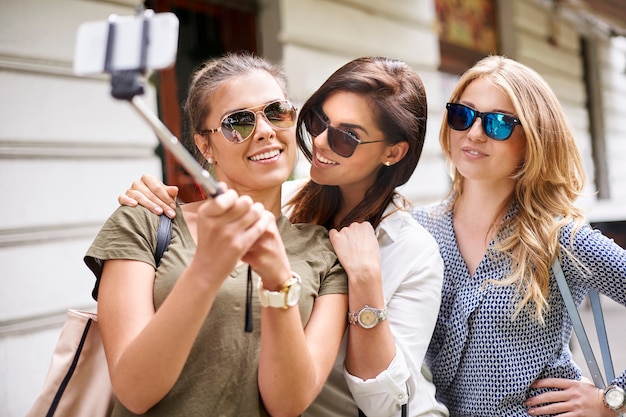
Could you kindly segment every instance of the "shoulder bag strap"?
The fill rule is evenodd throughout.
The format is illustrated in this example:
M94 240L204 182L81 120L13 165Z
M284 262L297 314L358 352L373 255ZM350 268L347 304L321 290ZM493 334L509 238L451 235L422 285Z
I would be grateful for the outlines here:
M595 325L600 347L607 383L615 379L615 373L613 367L613 362L609 346L608 338L606 330L602 308L598 292L593 289L589 291L589 296L594 317Z
M168 247L171 239L172 229L171 219L163 213L160 217L159 223L157 231L157 243L155 251L155 262L157 267L160 265L161 259Z
M569 315L572 321L575 332L582 350L593 380L596 387L603 389L606 385L605 384L597 362L576 306L568 286L558 259L557 258L552 266L554 274ZM600 345L605 344L608 351L608 340L603 340L600 336L600 331L598 331L599 341ZM603 357L605 363L605 367L610 367L611 365L605 362L611 358ZM601 327L604 328L604 323L602 315L599 316L602 323ZM594 307L594 317L596 313L596 309Z

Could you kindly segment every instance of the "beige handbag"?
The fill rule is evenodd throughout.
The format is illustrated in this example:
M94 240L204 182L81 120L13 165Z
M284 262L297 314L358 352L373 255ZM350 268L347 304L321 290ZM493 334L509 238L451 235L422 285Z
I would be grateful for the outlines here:
M98 327L96 313L69 309L51 360L51 364L41 392L25 417L107 417L111 415L114 401L114 397L103 346ZM155 262L158 268L162 257L170 244L172 229L171 221L166 215L161 215L157 232L157 239L155 253ZM96 298L98 284L94 289L94 298Z
M112 410L114 398L105 356L98 328L96 314L88 312L70 309L53 353L50 367L41 392L26 417L49 417L53 416L74 417L86 416L95 417L109 416Z

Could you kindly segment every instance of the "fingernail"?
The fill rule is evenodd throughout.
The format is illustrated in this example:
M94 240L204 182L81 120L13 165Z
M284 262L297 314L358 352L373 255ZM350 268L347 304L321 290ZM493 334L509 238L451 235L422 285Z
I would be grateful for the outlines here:
M170 209L168 209L166 215L171 218L175 216L175 211Z
M163 211L160 206L156 206L153 208L153 212L155 212L157 214L162 214L163 212Z

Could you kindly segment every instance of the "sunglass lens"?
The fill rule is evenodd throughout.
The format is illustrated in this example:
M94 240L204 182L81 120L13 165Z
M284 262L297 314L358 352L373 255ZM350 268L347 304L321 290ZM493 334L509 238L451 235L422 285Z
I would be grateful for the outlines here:
M503 114L491 113L483 116L483 125L486 135L495 140L505 140L509 138L512 133L514 126L515 126L508 116Z
M327 134L329 147L336 153L341 156L346 158L351 156L354 152L358 144L358 142L347 133L333 127L329 125Z
M319 135L326 129L326 125L322 119L320 115L313 111L311 111L304 120L305 126L310 135L315 136Z
M453 129L462 131L467 129L471 126L475 119L475 113L472 109L462 105L456 104L448 104L448 112L447 119L449 127Z
M314 136L318 136L327 129L327 138L328 144L332 151L341 156L346 158L351 156L359 143L357 139L353 137L348 133L333 127L321 117L322 116L315 111L311 111L307 117L305 117L305 126L310 135Z
M291 127L295 124L296 116L296 109L287 101L279 101L277 102L271 103L264 108L264 113L268 120L275 126L279 128L287 128Z
M255 126L255 114L250 111L239 111L241 112L236 112L225 118L222 123L222 131L226 139L234 143L242 142L250 136L254 130Z

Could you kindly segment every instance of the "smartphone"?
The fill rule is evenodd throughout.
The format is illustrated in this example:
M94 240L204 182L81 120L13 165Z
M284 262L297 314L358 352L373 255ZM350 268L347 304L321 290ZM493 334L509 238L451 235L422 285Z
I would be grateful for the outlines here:
M173 13L154 13L151 9L134 16L119 16L113 15L107 20L84 23L78 27L74 63L74 72L79 75L111 73L112 91L116 90L116 83L120 83L124 93L123 98L129 100L146 122L152 127L163 146L175 155L181 164L205 190L208 196L214 197L222 192L216 180L194 158L143 101L136 95L142 93L143 89L135 90L134 85L137 78L144 74L145 70L157 70L172 66L175 62L177 50L179 24L178 19ZM128 72L129 77L115 77L114 72ZM122 98L113 93L114 98Z
M156 70L170 67L175 63L178 43L179 20L174 13L144 13L134 16L119 16L113 15L107 20L87 22L80 25L77 32L74 60L74 72L78 75L100 74L106 72L129 70ZM148 23L146 50L144 51L144 23L147 19ZM145 68L141 68L142 51L145 52ZM113 38L109 36L111 25L115 25ZM105 64L108 52L110 54L108 68Z

